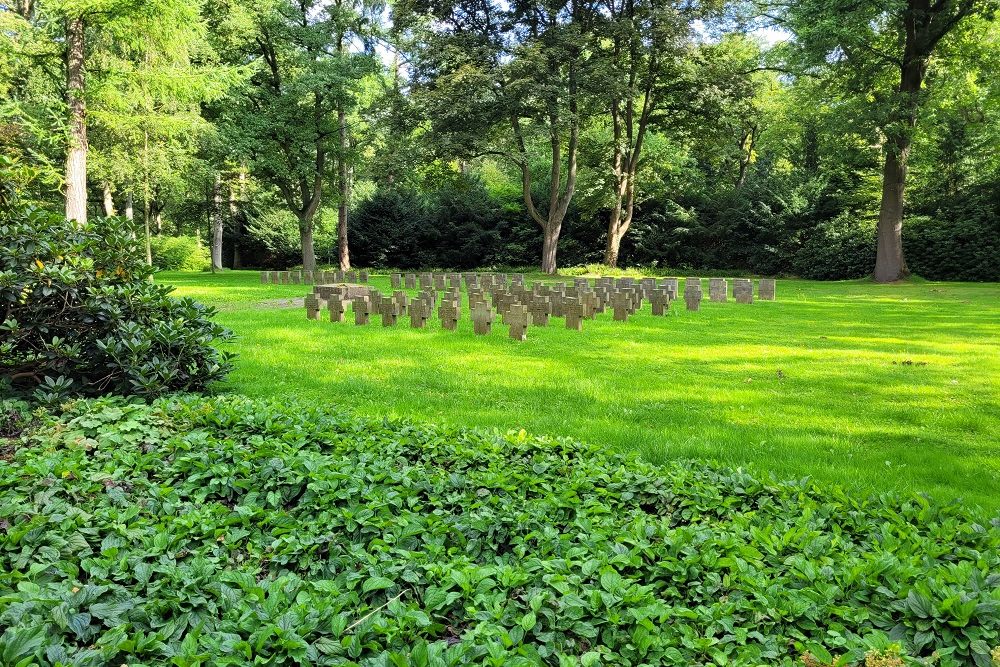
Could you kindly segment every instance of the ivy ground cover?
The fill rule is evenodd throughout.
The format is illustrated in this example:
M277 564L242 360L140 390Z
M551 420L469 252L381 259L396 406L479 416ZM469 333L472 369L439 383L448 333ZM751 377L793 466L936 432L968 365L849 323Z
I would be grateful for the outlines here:
M516 665L726 665L923 664L988 666L1000 640L1000 526L959 504L938 504L917 496L860 497L832 485L766 482L746 472L682 462L659 465L574 441L351 416L327 410L244 398L167 397L147 406L110 398L74 402L24 428L14 416L5 417L0 474L0 663L7 665Z

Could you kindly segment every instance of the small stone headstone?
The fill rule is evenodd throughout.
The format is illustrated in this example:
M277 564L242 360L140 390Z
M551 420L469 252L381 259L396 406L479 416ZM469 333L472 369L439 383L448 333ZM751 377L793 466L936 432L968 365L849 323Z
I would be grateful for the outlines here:
M422 298L414 300L410 305L409 310L411 328L424 328L429 314L432 308L427 301Z
M506 320L509 326L509 332L510 338L521 341L526 340L527 329L531 322L531 315L525 305L515 304L510 306L509 310L506 316Z
M571 297L566 297L564 304L564 308L565 324L567 329L582 330L582 321L584 317L584 304L579 298Z
M758 285L758 296L761 300L774 301L775 299L775 294L776 284L775 279L760 279Z
M661 288L653 289L650 299L652 311L652 314L656 316L661 316L666 315L669 308L670 301L669 292L665 289Z
M318 297L314 294L310 293L305 296L304 303L308 320L315 320L319 319L320 307L320 303Z
M422 290L427 290L433 288L433 275L430 273L421 273L419 277L419 285Z
M327 300L329 312L329 318L331 322L343 322L344 320L345 307L342 298L338 295L333 294Z
M379 310L381 317L383 327L395 326L400 313L398 304L392 299L386 298L381 301L379 306Z
M630 293L620 289L612 294L612 304L615 321L627 321L629 315L632 311L632 297Z
M354 312L356 325L365 325L369 324L371 311L370 308L370 301L368 296L358 296L353 299L352 304Z
M404 291L398 290L393 293L392 299L397 305L399 314L401 315L406 313L409 300L407 295Z
M753 300L753 285L752 280L748 279L738 278L734 280L734 285L733 294L736 301L741 304L752 304Z
M548 297L540 296L535 296L528 307L531 315L531 324L537 326L544 327L548 325L551 309L551 305Z
M728 295L728 282L723 278L710 278L709 283L710 301L715 302L726 302Z
M398 273L392 273L390 277L391 279L391 285L392 289L400 289L402 286L402 275Z
M268 272L261 272L260 275L260 280L261 284L266 284L268 281Z
M448 299L442 301L439 310L439 315L442 327L447 330L455 330L460 317L461 310L459 301Z
M696 311L700 310L700 303L702 299L701 278L685 278L685 289L684 294L687 310L692 311Z
M488 335L491 331L492 324L494 320L494 314L490 307L484 300L476 304L472 311L472 317L474 324L474 330L477 335Z
M369 279L369 272L366 270L360 270L358 274L358 281L361 283L367 283Z
M405 289L416 289L417 279L416 275L408 272L405 276Z

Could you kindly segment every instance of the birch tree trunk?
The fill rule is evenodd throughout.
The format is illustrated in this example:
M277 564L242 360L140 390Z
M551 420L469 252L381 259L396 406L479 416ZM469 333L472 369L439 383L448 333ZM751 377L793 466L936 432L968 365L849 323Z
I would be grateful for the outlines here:
M66 43L65 47L66 67L66 92L69 111L69 144L67 150L65 170L66 191L65 196L65 211L67 219L77 221L81 226L87 223L87 156L88 144L87 140L85 92L85 23L81 15L66 20Z

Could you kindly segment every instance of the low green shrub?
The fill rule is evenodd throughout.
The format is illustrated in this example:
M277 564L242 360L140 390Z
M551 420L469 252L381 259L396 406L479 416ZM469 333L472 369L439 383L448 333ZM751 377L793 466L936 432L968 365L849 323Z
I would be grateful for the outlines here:
M82 228L56 213L34 208L16 208L0 213L0 307L4 314L0 326L0 391L31 395L42 402L55 402L70 394L94 395L112 393L151 396L174 390L196 391L225 376L231 367L230 356L213 345L232 336L226 329L212 321L215 311L188 298L176 299L169 296L173 288L149 282L151 271L129 224L121 218L95 219Z
M980 211L978 215L953 219L946 222L935 217L917 216L907 219L903 229L904 252L910 270L915 274L930 280L1000 281L1000 216L993 215L988 211Z
M796 253L792 261L793 273L803 278L821 280L835 280L861 278L871 275L874 267L876 248L876 231L874 226L860 223L847 216L843 216L809 230L800 249Z
M158 270L177 271L200 271L210 267L210 251L198 238L191 236L152 236L150 242L154 267Z
M991 649L1000 643L1000 527L959 504L937 505L922 497L866 499L807 482L769 483L744 472L686 462L660 466L571 441L362 418L296 405L228 398L168 397L146 405L107 398L69 402L17 442L12 460L0 462L0 654L4 664L341 665L744 665L859 664L869 657L905 655L908 664L989 665Z

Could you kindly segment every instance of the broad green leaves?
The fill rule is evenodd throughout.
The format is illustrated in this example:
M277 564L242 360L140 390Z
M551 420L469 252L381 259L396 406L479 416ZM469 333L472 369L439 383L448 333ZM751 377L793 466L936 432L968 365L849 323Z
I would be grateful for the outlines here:
M67 403L60 414L35 416L34 429L18 437L12 460L0 464L0 663L7 664L334 665L799 665L855 665L873 657L931 659L944 666L984 665L1000 641L1000 531L956 505L937 506L920 497L858 500L836 488L764 482L745 473L686 463L658 466L571 441L363 419L297 405L190 396L162 398L148 405L105 398Z

